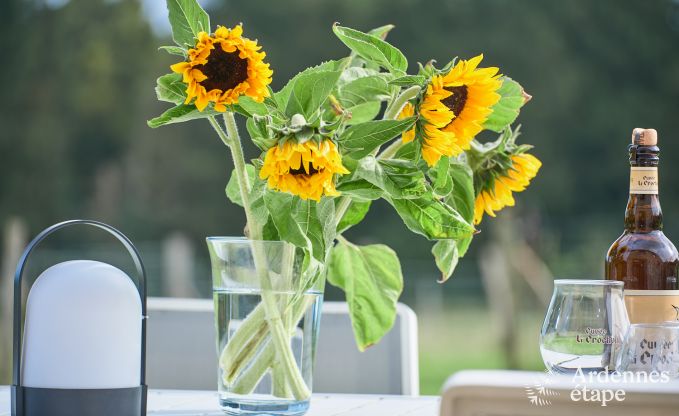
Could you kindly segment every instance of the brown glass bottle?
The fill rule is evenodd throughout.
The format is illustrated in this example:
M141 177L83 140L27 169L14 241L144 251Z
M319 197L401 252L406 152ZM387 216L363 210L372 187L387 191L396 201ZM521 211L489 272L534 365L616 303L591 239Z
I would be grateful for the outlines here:
M629 148L631 170L630 179L630 193L625 215L625 231L611 246L606 256L605 267L606 279L623 281L625 285L625 300L631 323L646 323L679 320L679 288L678 284L679 254L674 245L663 233L662 213L658 193L658 175L659 151L656 131L651 129L634 129L632 143Z

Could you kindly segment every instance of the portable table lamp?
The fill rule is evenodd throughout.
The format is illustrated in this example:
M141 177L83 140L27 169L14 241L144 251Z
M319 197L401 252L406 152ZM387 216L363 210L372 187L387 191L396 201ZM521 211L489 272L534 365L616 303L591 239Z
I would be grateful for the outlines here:
M101 222L86 220L71 220L54 225L44 230L28 245L17 266L14 285L12 416L145 416L147 389L145 383L146 296L144 267L139 254L129 239L116 229ZM97 261L77 260L59 263L42 272L29 290L25 308L25 322L22 334L22 278L30 254L53 232L74 225L88 225L103 229L117 238L127 250L133 259L139 279L136 284L121 270L111 265Z

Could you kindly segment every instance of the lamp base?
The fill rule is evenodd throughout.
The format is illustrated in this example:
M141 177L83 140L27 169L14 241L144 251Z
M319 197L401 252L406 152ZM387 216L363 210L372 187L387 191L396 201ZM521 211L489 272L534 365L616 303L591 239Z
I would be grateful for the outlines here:
M143 385L138 387L128 388L102 389L64 389L38 388L19 386L12 386L12 416L142 416L146 416L147 387Z

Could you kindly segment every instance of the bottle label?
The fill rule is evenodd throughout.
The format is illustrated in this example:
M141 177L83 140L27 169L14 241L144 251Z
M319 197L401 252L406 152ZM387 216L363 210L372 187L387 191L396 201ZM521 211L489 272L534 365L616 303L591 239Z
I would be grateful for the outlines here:
M630 194L658 194L658 174L657 167L631 167L630 178Z
M631 323L661 323L667 321L679 321L679 290L624 290L625 303L629 317Z

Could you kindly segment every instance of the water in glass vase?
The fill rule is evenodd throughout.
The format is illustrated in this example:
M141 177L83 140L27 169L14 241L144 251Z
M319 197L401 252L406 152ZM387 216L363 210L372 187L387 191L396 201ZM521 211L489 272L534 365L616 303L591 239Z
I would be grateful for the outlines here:
M308 410L312 382L313 362L318 334L322 299L322 292L307 291L302 293L293 291L286 292L246 288L215 288L213 292L215 305L218 352L219 356L219 377L218 384L220 405L226 413L237 415L263 414L272 415L302 415ZM282 332L272 332L267 320L267 308L274 308L280 320ZM279 347L281 336L290 348L283 352ZM274 339L274 334L279 337L277 343Z

